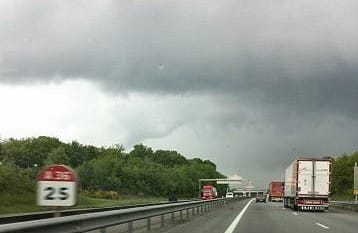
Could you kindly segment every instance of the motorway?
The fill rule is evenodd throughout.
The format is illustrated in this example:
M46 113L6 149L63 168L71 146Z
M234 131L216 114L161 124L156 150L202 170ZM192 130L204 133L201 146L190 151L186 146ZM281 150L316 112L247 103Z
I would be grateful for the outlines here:
M218 208L199 216L194 216L178 224L162 228L151 232L170 233L181 233L185 232L198 233L255 233L259 232L272 233L317 233L321 232L346 233L358 233L358 213L332 209L325 212L310 212L294 211L290 209L284 209L281 202L255 203L255 201L245 200L243 201L237 201L230 203L223 207Z

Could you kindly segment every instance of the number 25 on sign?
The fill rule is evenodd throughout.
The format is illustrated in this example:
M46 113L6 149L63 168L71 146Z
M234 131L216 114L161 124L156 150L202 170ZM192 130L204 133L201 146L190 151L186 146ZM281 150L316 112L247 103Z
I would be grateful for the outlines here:
M37 199L38 205L45 206L72 206L76 204L77 184L77 178L75 172L69 167L62 165L53 165L48 167L47 167L40 172L38 178L38 184Z

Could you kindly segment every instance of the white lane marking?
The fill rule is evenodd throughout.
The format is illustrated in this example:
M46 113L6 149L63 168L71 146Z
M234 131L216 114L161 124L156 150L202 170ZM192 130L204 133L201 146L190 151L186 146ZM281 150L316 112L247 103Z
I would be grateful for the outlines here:
M299 214L295 212L292 212L292 214L298 216Z
M280 209L285 210L287 209L283 207Z
M234 220L231 224L226 230L225 233L232 233L235 229L243 215L249 206L255 199L251 199L241 211Z
M324 225L320 223L314 223L317 225L325 229L329 229L329 227Z

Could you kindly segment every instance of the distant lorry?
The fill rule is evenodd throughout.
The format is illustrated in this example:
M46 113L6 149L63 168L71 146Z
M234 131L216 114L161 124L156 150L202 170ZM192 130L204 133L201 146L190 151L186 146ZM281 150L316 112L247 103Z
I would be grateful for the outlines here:
M217 191L215 187L211 185L204 185L201 190L201 198L204 200L215 199L217 196Z
M284 205L285 207L289 207L300 210L323 210L328 209L329 203L331 176L331 159L322 159L303 158L294 160L285 171Z
M284 182L278 181L274 181L269 184L268 197L268 201L283 201L284 197Z

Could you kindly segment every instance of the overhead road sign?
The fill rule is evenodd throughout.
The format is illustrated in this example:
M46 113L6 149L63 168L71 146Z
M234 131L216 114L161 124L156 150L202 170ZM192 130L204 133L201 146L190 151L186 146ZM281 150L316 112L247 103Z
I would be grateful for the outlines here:
M240 183L246 179L199 179L199 182L208 181L216 181L217 184L242 184Z

